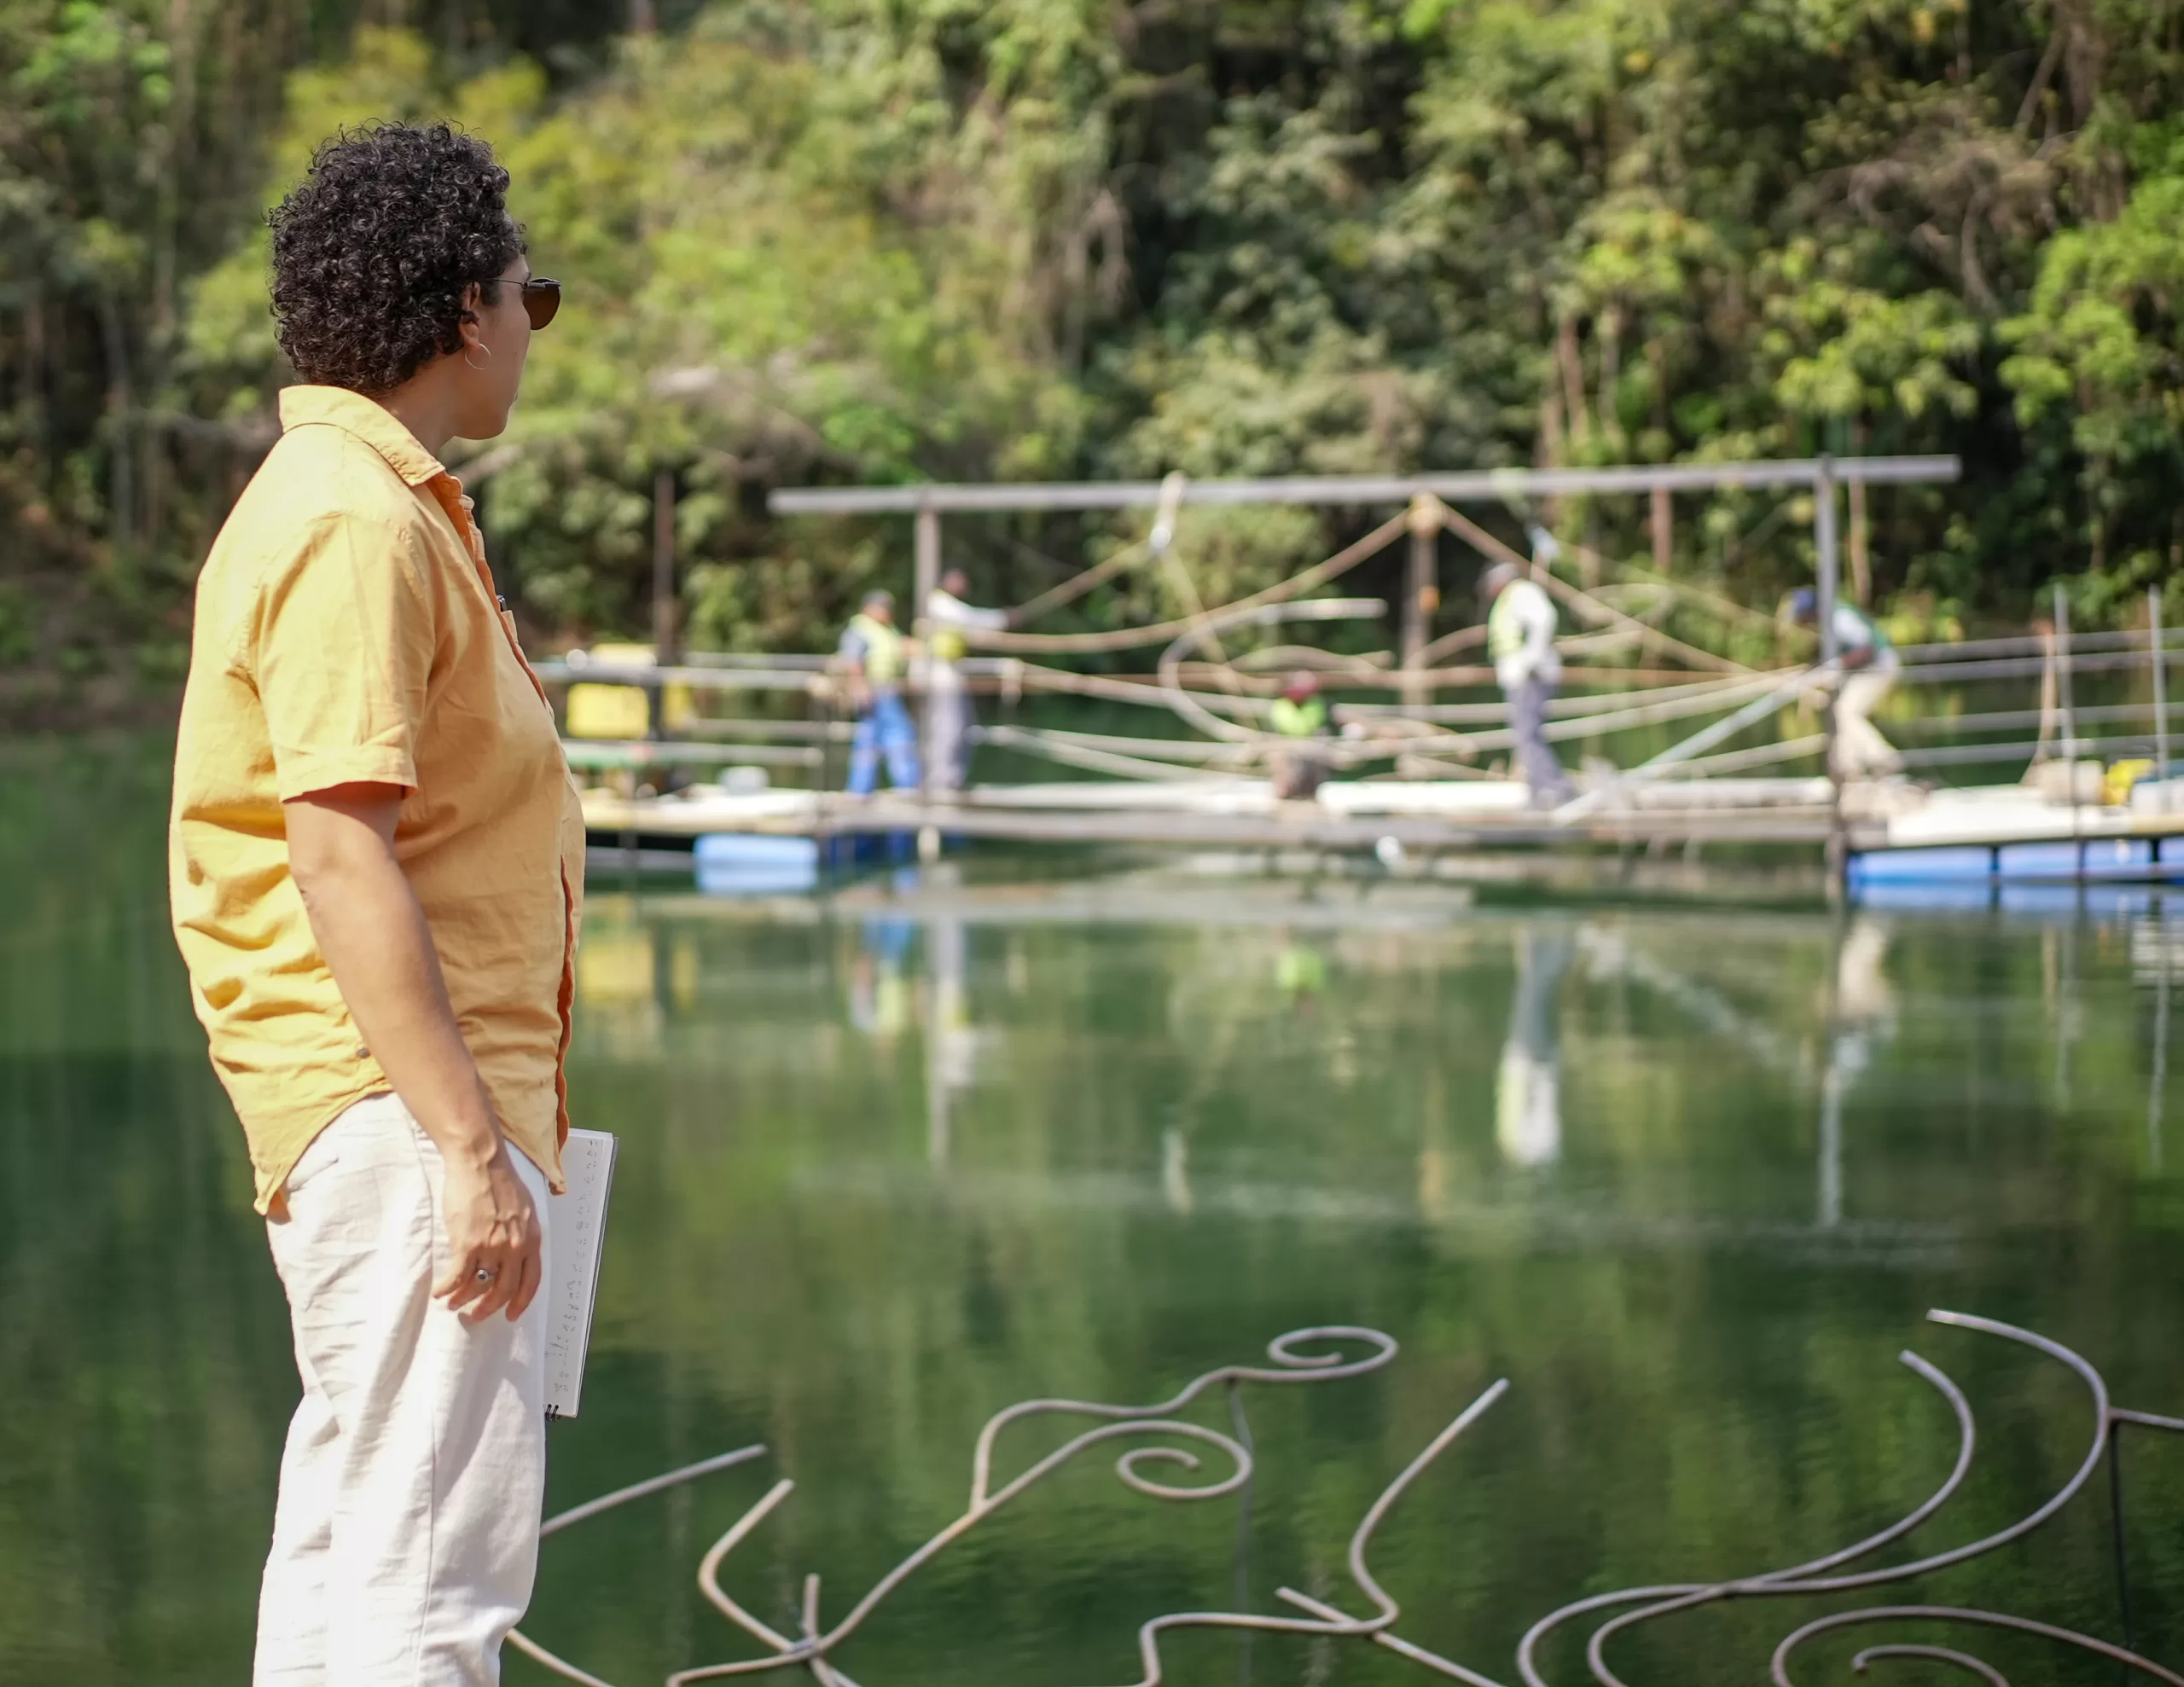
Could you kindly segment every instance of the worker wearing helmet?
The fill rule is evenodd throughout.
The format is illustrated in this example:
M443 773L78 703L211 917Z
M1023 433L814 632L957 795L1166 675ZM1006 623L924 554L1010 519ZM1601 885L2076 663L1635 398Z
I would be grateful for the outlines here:
M961 567L950 567L927 595L922 610L926 651L926 762L934 791L952 795L965 787L970 762L975 713L968 686L960 664L967 652L967 632L1003 630L1011 620L1007 611L975 607L967 601L968 580Z
M1901 661L1885 634L1869 616L1853 604L1839 597L1833 605L1833 631L1842 676L1836 700L1830 772L1839 780L1876 779L1898 774L1903 766L1901 756L1872 723L1870 717L1894 685ZM1813 626L1818 620L1817 596L1810 588L1793 592L1786 606L1785 617L1795 625Z
M1294 671L1270 709L1270 723L1287 742L1271 757L1270 768L1275 797L1283 800L1308 799L1314 797L1328 773L1327 757L1316 745L1328 733L1329 713L1316 676L1309 670Z
M1529 788L1531 806L1537 810L1556 808L1573 796L1571 780L1544 737L1547 706L1560 683L1562 665L1553 644L1558 625L1555 611L1544 588L1513 562L1500 562L1489 568L1482 580L1482 597L1488 608L1488 647L1505 698L1519 770Z
M906 641L894 623L894 601L891 593L875 589L865 594L859 613L850 621L840 639L837 654L857 716L851 743L847 791L852 796L868 796L876 789L880 760L885 757L892 785L898 790L915 790L920 786L921 774L915 733L901 692L907 664Z

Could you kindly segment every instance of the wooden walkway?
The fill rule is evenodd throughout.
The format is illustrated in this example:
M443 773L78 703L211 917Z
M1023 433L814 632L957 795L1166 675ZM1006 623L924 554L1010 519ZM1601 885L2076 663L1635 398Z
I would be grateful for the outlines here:
M931 832L952 838L1048 844L1364 852L1392 842L1408 852L1474 851L1502 849L1770 846L1823 849L1838 826L1850 851L2184 836L2184 808L2175 813L2052 803L2018 786L1889 793L1890 812L1858 814L1855 789L1838 822L1825 779L1712 780L1629 788L1615 800L1565 820L1525 809L1521 785L1481 781L1328 782L1316 801L1280 802L1264 780L1231 778L1159 783L1061 782L980 787L945 803L887 791L866 798L784 789L734 795L704 786L687 795L628 798L599 788L584 793L587 829L596 844L614 849L684 844L711 833L824 838Z

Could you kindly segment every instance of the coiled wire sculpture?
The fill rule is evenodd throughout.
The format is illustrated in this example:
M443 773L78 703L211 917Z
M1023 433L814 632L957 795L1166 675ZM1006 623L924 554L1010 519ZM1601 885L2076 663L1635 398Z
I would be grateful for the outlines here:
M1089 1448L1111 1441L1156 1437L1119 1454L1115 1472L1128 1487L1156 1499L1199 1501L1234 1493L1250 1481L1254 1464L1240 1414L1240 1391L1251 1386L1331 1382L1379 1371L1397 1355L1396 1340L1368 1327L1329 1325L1291 1331L1269 1343L1268 1365L1226 1366L1203 1374L1168 1400L1142 1407L1048 1398L1018 1403L989 1419L975 1442L967 1508L880 1579L837 1621L822 1623L819 1576L805 1577L799 1632L787 1636L744 1609L719 1586L722 1563L794 1489L781 1479L716 1541L699 1565L698 1586L714 1608L770 1650L762 1655L682 1670L668 1678L668 1687L802 1667L822 1687L857 1687L832 1656L903 1584L986 1517ZM1958 1491L1972 1466L1978 1435L1966 1395L1940 1367L1907 1350L1899 1358L1949 1405L1959 1426L1959 1452L1950 1473L1929 1498L1899 1521L1855 1544L1802 1564L1732 1580L1639 1586L1574 1601L1543 1616L1521 1638L1515 1662L1523 1687L1551 1687L1538 1665L1542 1643L1567 1624L1617 1611L1589 1632L1585 1659L1597 1687L1627 1687L1607 1660L1611 1641L1645 1622L1724 1600L1845 1593L1902 1581L1989 1553L2030 1534L2060 1512L2090 1481L2125 1423L2165 1432L2184 1432L2184 1420L2113 1406L2102 1376L2078 1354L2030 1330L1978 1316L1935 1310L1929 1321L2016 1342L2071 1367L2087 1386L2094 1427L2085 1458L2057 1493L2024 1518L1978 1540L1899 1565L1850 1572L1846 1568L1908 1534L1937 1513ZM1285 1586L1275 1597L1298 1615L1191 1610L1154 1617L1139 1629L1140 1678L1131 1687L1161 1687L1160 1637L1173 1629L1217 1627L1369 1642L1446 1678L1490 1687L1503 1683L1396 1634L1402 1610L1374 1577L1366 1558L1374 1533L1411 1483L1507 1392L1505 1378L1477 1396L1387 1485L1359 1522L1347 1549L1348 1574L1372 1614L1362 1616ZM2140 1677L2184 1687L2184 1677L2129 1649L2080 1632L2001 1613L1948 1606L1902 1603L1842 1611L1809 1621L1780 1641L1769 1664L1774 1687L1798 1687L1789 1664L1800 1646L1835 1631L1900 1620L1960 1625L2024 1634L2113 1661ZM1047 1413L1102 1419L998 1487L994 1474L996 1443L1008 1426ZM541 1533L551 1534L622 1504L763 1457L764 1447L740 1448L596 1499L546 1522ZM1870 1645L1851 1661L1861 1674L1874 1661L1914 1659L1952 1666L1995 1687L2010 1685L1994 1664L1949 1646L1903 1643ZM1176 1416L1215 1388L1227 1389L1240 1433L1233 1435ZM1219 1452L1231 1468L1217 1480L1191 1487L1147 1475L1148 1465L1197 1472L1204 1462L1188 1443ZM514 1632L510 1643L549 1669L585 1687L613 1686Z

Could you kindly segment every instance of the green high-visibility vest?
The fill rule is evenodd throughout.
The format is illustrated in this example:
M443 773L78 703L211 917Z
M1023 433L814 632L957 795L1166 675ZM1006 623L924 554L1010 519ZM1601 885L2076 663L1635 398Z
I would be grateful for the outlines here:
M862 639L865 646L863 666L865 680L873 686L882 687L897 683L904 670L903 635L892 623L883 623L861 612L850 622L850 629Z
M1286 736L1298 739L1310 738L1318 733L1327 722L1327 710L1325 702L1320 698L1313 697L1300 704L1286 698L1275 699L1271 708L1271 722L1275 731Z
M1525 582L1514 580L1497 594L1490 612L1488 624L1488 647L1490 658L1496 662L1520 652L1527 643L1527 633L1517 609L1517 593Z

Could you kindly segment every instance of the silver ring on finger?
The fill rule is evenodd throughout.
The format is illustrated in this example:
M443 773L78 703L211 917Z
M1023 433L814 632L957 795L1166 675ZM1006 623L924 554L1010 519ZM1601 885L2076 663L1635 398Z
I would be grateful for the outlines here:
M474 1280L480 1284L490 1284L497 1278L497 1271L489 1267L480 1267L474 1272Z

